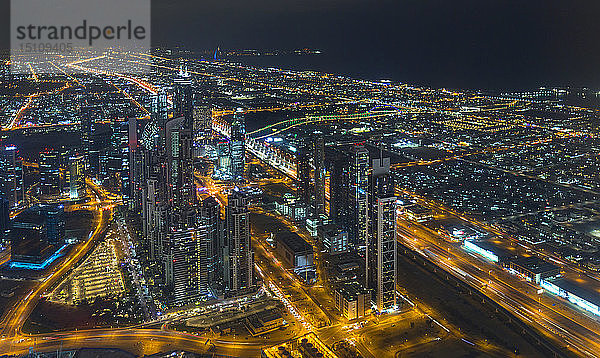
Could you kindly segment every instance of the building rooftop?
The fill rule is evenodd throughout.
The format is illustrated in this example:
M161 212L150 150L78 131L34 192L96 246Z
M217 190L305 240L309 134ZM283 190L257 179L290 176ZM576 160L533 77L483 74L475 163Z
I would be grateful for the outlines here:
M519 266L524 268L529 271L533 272L535 274L540 274L551 271L557 270L560 268L557 266L549 263L535 256L528 257L521 257L511 260L512 263Z
M563 278L560 278L549 281L553 284L564 290L577 296L599 307L600 307L600 293L594 290L587 287L581 285L571 280Z
M281 243L285 245L291 251L295 253L295 254L308 252L312 253L313 249L312 246L296 233L281 233L276 235L276 240Z
M347 282L339 285L338 291L343 298L348 301L354 301L358 295L365 294L369 292L364 286L357 282Z

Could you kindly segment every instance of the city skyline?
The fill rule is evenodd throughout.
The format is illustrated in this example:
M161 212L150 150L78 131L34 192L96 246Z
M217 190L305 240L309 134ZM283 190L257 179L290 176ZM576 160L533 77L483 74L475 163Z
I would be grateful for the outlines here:
M600 75L595 65L600 49L590 34L596 27L600 5L577 3L450 2L340 0L187 2L132 0L115 13L118 1L40 3L37 14L28 10L36 0L12 1L10 58L0 60L0 356L48 358L79 357L366 358L383 357L600 357ZM29 24L40 33L16 36L13 28Z

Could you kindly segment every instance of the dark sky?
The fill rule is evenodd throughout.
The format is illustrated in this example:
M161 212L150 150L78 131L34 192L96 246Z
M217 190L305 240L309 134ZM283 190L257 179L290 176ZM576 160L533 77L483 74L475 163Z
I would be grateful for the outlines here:
M600 1L553 0L323 0L153 0L152 37L159 44L181 44L193 49L213 49L219 46L225 49L256 48L260 49L309 47L323 49L327 55L313 63L314 68L372 78L389 78L410 83L457 88L469 87L491 89L536 87L542 85L568 85L600 88Z

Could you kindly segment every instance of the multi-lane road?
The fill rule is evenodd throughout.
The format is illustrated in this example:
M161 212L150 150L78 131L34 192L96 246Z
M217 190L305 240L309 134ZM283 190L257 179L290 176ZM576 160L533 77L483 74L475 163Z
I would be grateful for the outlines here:
M538 287L509 274L499 266L465 251L457 244L445 241L437 232L419 224L398 219L398 239L400 243L418 253L449 273L499 304L526 323L554 341L579 355L590 356L600 356L600 324L597 320L556 298L551 296L538 294Z

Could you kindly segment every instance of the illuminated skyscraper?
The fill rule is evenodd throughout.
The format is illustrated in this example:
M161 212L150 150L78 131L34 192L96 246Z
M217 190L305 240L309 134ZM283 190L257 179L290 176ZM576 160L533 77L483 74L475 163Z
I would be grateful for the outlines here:
M305 136L303 136L297 146L297 167L298 189L298 195L303 202L307 205L310 205L311 201L311 180L310 175L311 171L310 162L311 155L309 139Z
M198 248L199 242L198 232L193 228L183 228L174 230L170 234L170 249L167 255L168 261L167 271L168 275L167 285L172 287L172 302L176 305L181 305L200 301L202 297L199 286L199 276L200 264Z
M47 242L51 245L62 245L65 240L65 230L64 205L49 205L44 207L42 211L45 217L45 224L44 229Z
M212 131L212 111L210 105L205 103L201 103L194 106L193 111L194 125L193 134L194 138L195 138L201 142L205 142L211 137Z
M11 227L10 212L9 201L4 198L0 198L0 239L4 240L8 238L8 235Z
M42 200L51 201L60 198L62 187L60 168L60 154L55 150L46 150L39 154L40 187Z
M174 79L173 108L173 117L185 117L190 129L193 127L193 103L192 82L191 77L187 70L180 69L177 76Z
M234 119L231 128L231 140L230 144L231 150L231 160L232 176L234 180L241 180L244 178L245 170L245 165L246 133L244 115L239 108L234 115Z
M226 208L226 237L224 259L224 277L226 294L231 295L253 286L253 253L251 249L250 237L249 214L247 199L243 194L236 190L228 196L228 204Z
M358 248L366 245L368 230L368 187L369 151L362 145L355 145L352 149L352 166L351 171L352 189L352 193L354 204L354 226L350 228L352 244Z
M324 138L322 134L317 134L312 138L313 150L314 179L314 204L315 214L318 215L325 214L325 168L324 163L325 153Z
M7 199L11 208L14 208L20 205L24 200L23 164L21 159L18 155L18 151L16 147L12 145L0 147L0 197Z
M208 197L200 204L197 229L198 231L198 239L197 243L198 247L199 264L198 271L199 288L203 296L208 297L216 297L218 292L222 290L221 280L222 272L218 272L222 265L222 226L220 216L220 205L214 197Z
M85 178L84 155L74 155L69 158L69 179L70 199L79 199L84 198L86 194Z
M390 173L390 158L379 158L372 161L372 173L368 197L369 201L368 228L366 258L366 287L372 290L373 296L372 300L375 310L380 312L390 309L395 309L397 304L396 297L396 287L397 275L396 271L397 247L395 234L396 228L396 200L393 179Z

